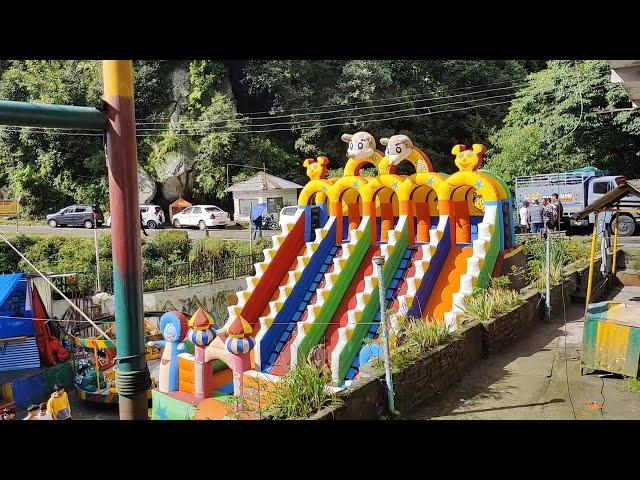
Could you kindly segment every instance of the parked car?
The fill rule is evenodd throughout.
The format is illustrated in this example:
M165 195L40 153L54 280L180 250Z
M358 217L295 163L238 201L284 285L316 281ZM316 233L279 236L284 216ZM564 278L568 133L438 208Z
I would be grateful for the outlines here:
M293 221L296 211L298 207L296 206L289 206L283 208L280 213L279 218L279 223L280 227L283 232L285 231L285 225L294 223Z
M72 205L62 209L58 212L53 214L47 215L46 220L47 224L53 228L60 226L83 226L89 229L94 227L94 218L97 226L101 226L104 221L103 213L97 205Z
M146 228L151 229L155 229L160 225L164 224L165 220L164 210L158 205L154 205L147 204L143 205L140 205L140 210L142 217L142 225ZM107 219L105 226L111 226L111 215ZM156 213L156 209L160 209L161 214L160 218Z
M173 224L175 228L180 228L184 227L197 226L200 230L204 230L210 227L219 226L223 228L229 223L229 214L216 206L210 205L194 205L183 210L173 216Z

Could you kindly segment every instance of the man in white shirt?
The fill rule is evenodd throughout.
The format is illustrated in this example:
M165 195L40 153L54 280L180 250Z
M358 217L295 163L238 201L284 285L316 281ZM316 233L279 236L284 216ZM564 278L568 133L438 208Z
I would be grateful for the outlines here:
M38 420L53 420L52 414L47 412L47 403L41 403L39 406L38 416L35 418Z
M521 207L519 211L520 219L520 224L522 233L529 233L528 212L529 202L525 200L522 207Z

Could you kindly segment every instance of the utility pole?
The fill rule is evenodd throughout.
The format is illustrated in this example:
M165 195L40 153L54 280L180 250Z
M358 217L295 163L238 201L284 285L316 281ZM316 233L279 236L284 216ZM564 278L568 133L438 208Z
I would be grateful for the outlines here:
M94 244L95 248L96 268L96 278L97 284L96 282L97 293L100 293L102 291L101 284L100 272L99 251L98 245L97 226L97 217L95 211L93 212L94 226Z
M138 193L137 155L133 90L133 65L131 60L104 60L103 65L104 89L104 105L108 120L107 127L107 157L110 193L110 210L112 215L113 271L116 329L118 333L116 339L117 353L116 386L118 391L120 420L148 420L147 391L150 385L150 378L145 356L145 345L144 341L141 245Z
M251 216L252 218L252 210L253 204L251 200L250 202L249 225L249 243L250 249L251 261L253 261L253 247L252 240L253 240L252 236L253 222Z
M394 395L392 375L389 356L389 346L387 328L387 323L385 293L383 271L385 260L383 256L375 256L373 259L377 271L380 307L380 317L381 335L385 376L387 388L388 405L391 415L397 415L395 408Z

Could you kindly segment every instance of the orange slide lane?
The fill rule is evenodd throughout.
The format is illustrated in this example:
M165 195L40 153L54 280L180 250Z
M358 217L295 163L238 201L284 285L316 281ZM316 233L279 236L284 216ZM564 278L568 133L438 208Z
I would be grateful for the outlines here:
M444 314L452 309L452 295L460 289L460 276L466 273L467 265L467 259L472 256L473 251L471 247L465 247L461 249L455 245L449 253L441 270L441 272L434 286L425 310L425 317L430 317L435 320L440 321L444 321Z

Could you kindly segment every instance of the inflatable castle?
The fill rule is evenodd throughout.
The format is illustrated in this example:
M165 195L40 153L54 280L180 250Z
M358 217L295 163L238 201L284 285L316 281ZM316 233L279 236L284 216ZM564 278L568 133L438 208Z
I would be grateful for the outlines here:
M327 178L329 160L325 157L309 158L304 163L309 181L300 193L294 221L278 236L273 237L273 247L264 251L264 261L255 265L255 275L247 278L247 288L237 293L237 303L228 307L228 321L215 333L208 324L200 327L212 332L199 348L201 355L178 354L178 361L191 366L174 368L175 379L154 390L154 418L231 418L229 405L254 401L256 383L267 382L277 387L278 378L320 349L331 374L332 388L340 389L357 377L360 364L368 359L363 346L377 339L380 316L379 287L372 260L376 256L384 256L383 285L386 306L409 317L444 323L454 330L460 326L460 315L475 288L487 288L492 277L507 273L508 258L517 253L510 191L500 178L482 168L486 148L481 144L453 146L457 172L449 175L435 171L429 157L404 134L380 139L385 151L378 151L375 138L365 131L341 136L347 145L348 160L342 178ZM178 342L197 326L192 318L188 331L185 321L175 323ZM397 166L404 162L416 173L401 175L396 173ZM196 385L195 374L206 376L197 381L206 389L183 389L182 385ZM376 176L361 175L362 169L375 167ZM182 374L189 374L190 383L182 379Z

